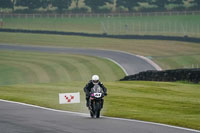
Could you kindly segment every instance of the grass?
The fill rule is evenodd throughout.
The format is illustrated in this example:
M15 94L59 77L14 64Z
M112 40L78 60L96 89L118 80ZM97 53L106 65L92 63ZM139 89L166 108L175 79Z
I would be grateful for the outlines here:
M125 75L121 68L115 64L105 59L89 56L74 55L62 54L54 54L30 52L24 52L4 51L0 50L0 85L14 84L21 83L56 83L60 82L81 81L88 81L91 77L91 75L96 74L100 75L102 81L113 81L118 80Z
M60 46L78 48L93 48L102 49L119 50L124 51L135 54L146 56L154 61L164 69L172 69L177 68L192 67L192 66L196 67L200 66L200 58L198 58L200 54L200 45L197 43L180 42L176 41L153 40L145 40L123 39L100 38L83 37L79 36L73 36L51 35L36 34L10 33L0 33L0 43L13 44L35 45L48 46Z
M108 95L105 99L105 105L102 114L108 116L127 118L143 120L156 122L185 127L196 129L200 130L200 96L199 84L178 83L158 82L149 82L137 81L121 82L117 82L104 82L104 84L108 89ZM33 104L51 108L74 111L79 112L84 112L88 113L85 103L83 88L86 82L75 82L74 82L42 84L24 84L12 85L0 86L0 98L10 100ZM58 100L58 93L77 92L78 90L81 94L81 104L59 105Z
M200 54L196 54L198 55L181 55L173 56L157 57L153 57L155 61L155 62L159 63L160 67L162 68L169 69L184 68L200 68Z
M200 37L200 33L199 28L200 19L199 15L190 15L186 16L182 15L176 16L143 16L121 17L78 17L68 18L52 17L54 18L48 17L36 17L32 18L28 17L12 18L4 18L3 20L4 24L3 28L25 29L44 30L64 31L73 32L97 33L103 33L105 32L109 34L136 34L163 35L182 36L187 35L196 37Z
M105 105L102 114L108 116L131 118L148 121L163 123L197 129L200 130L200 96L199 84L179 83L157 82L144 82L140 81L120 82L114 81L124 76L124 74L120 68L108 60L87 56L75 55L57 54L21 52L8 51L0 50L0 99L4 99L28 103L51 108L81 112L88 112L85 106L85 99L83 91L86 81L90 79L90 75L94 73L99 74L108 90L108 95L105 99ZM184 64L200 63L199 52L200 54L200 45L196 43L190 43L173 41L145 40L132 40L120 39L98 38L81 37L77 36L64 36L52 35L0 33L0 43L32 45L74 47L107 49L116 50L120 50L149 57L164 68L173 68L184 67ZM84 32L98 33L102 32L99 26L101 21L107 21L107 18L102 19L100 18L88 20L83 18L69 19L70 23L66 23L66 19L55 20L57 25L53 25L53 20L49 18L49 22L38 18L33 20L29 19L28 20L13 18L3 20L8 28L17 28L21 26L27 27L27 25L36 29L50 29L54 28L58 30L62 29L77 32L86 31ZM77 92L81 92L81 104L59 105L58 100L58 93ZM191 21L186 17L174 17L171 19L177 19L177 21ZM199 23L199 17L193 17L191 23ZM165 21L168 17L160 17L157 21ZM148 18L141 21L148 22ZM134 18L127 18L124 22L129 19ZM145 19L143 17L139 19ZM60 27L55 26L60 25Z
M199 84L180 83L156 82L133 81L125 82L113 81L125 75L120 68L108 60L87 56L60 54L54 54L35 52L21 52L0 50L0 99L4 99L37 105L57 109L89 113L85 105L85 96L83 90L83 88L90 78L90 75L94 72L99 74L104 84L108 89L108 95L105 99L105 105L102 114L108 116L134 119L157 122L162 123L196 129L200 130L200 96ZM81 96L81 104L61 105L58 102L58 93L80 92Z
M122 82L116 85L118 86L112 85L108 87L114 89L111 89L112 93L109 100L106 114L110 116L115 116L119 117L132 118L148 121L154 121L164 123L192 128L196 127L200 128L200 125L197 124L200 119L199 110L200 110L199 106L200 102L199 96L200 92L199 89L199 85L188 84L180 83L145 82L141 81L142 82ZM110 111L112 107L114 112ZM116 108L120 106L122 108ZM188 126L192 124L194 126Z

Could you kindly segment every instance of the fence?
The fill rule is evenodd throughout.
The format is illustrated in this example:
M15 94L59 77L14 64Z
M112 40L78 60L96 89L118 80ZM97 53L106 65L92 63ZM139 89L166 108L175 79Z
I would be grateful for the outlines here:
M41 18L45 17L50 18L64 18L79 17L77 18L84 17L121 17L138 16L171 16L178 15L176 16L183 15L200 15L200 11L188 11L176 12L172 11L174 12L149 12L131 13L103 13L99 14L87 13L81 14L77 13L59 14L23 14L5 13L0 13L0 18Z
M2 28L19 29L36 30L40 30L61 31L71 32L98 33L105 33L111 35L156 35L177 36L181 36L200 37L200 18L199 20L200 11L186 11L182 12L162 12L140 13L123 13L91 14L0 14L0 18L5 25L0 26ZM68 18L72 18L70 22ZM77 19L79 20L72 20Z
M0 19L0 28L4 27L3 26L3 21L4 20Z
M114 21L110 20L106 20L108 21L101 22L102 32L105 33L112 35L124 35L122 34L131 35L135 35L133 34L142 35L154 35L181 36L191 36L200 37L200 23L195 23L188 21L187 22L174 20L166 21L160 21L162 20L157 21L153 21L149 20L150 21L136 20L116 20Z

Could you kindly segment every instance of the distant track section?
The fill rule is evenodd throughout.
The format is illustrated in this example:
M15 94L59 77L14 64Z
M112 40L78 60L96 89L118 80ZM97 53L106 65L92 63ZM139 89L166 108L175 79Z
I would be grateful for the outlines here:
M30 51L47 52L62 53L77 54L94 56L106 58L112 61L120 66L124 71L126 75L130 75L138 73L143 71L150 70L161 70L161 68L156 64L150 60L144 57L139 56L124 52L120 51L103 50L93 49L74 48L58 47L39 46L34 46L16 45L0 44L0 50L13 50Z

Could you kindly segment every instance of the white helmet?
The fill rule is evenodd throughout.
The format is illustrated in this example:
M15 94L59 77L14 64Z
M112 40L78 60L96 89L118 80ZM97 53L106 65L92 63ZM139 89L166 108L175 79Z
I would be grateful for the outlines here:
M99 82L99 76L98 75L94 75L93 74L92 79L93 84L98 84Z

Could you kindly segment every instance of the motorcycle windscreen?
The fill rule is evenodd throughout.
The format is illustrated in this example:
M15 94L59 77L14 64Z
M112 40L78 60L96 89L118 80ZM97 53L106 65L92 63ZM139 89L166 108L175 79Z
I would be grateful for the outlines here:
M93 85L95 86L91 89L91 93L103 93L103 89L98 85Z

